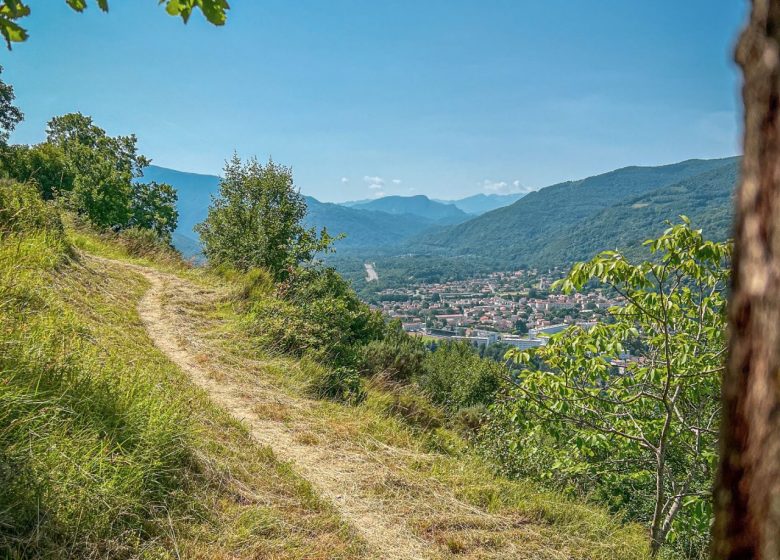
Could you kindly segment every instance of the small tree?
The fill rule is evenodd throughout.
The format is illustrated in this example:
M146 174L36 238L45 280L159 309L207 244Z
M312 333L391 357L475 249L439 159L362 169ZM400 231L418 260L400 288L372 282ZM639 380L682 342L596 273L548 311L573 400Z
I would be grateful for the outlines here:
M547 468L589 478L597 483L623 490L629 500L647 498L647 511L638 515L650 524L651 551L656 554L676 527L683 532L697 531L705 542L711 516L710 499L718 432L720 377L725 346L724 303L730 245L707 241L685 221L669 229L659 238L645 243L659 259L633 265L619 252L604 252L589 262L576 264L559 284L567 292L578 289L595 278L624 298L624 305L609 310L613 321L586 329L574 327L550 339L548 345L533 352L512 350L507 354L525 365L511 394L511 409L531 443L534 429L553 439L558 454ZM632 356L624 354L631 347Z
M207 218L195 228L201 238L207 259L213 264L227 264L242 270L259 267L269 270L277 280L286 280L290 271L300 264L312 261L316 253L329 250L333 240L324 228L318 236L313 228L306 228L302 223L307 211L305 199L294 186L291 169L270 161L262 166L254 157L244 164L236 154L226 164L218 195L212 199Z

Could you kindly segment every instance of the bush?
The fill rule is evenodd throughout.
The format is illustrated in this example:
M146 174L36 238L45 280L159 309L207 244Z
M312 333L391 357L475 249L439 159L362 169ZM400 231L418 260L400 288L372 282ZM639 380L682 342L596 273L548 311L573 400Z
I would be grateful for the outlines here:
M11 233L34 232L48 232L63 237L63 226L56 208L42 199L36 187L28 183L17 183L12 181L4 180L0 182L0 235Z
M402 387L390 391L387 395L388 401L386 407L387 413L400 417L413 427L425 430L430 430L438 428L442 426L444 422L444 414L438 409L424 396L416 393L413 387Z
M366 393L362 380L356 370L346 367L327 368L322 367L318 368L311 368L312 374L308 382L307 389L310 394L316 398L325 399L351 404L358 404L365 399Z
M463 408L454 413L452 417L452 424L457 431L462 435L470 438L477 434L485 423L488 415L488 409L483 403Z
M382 339L369 342L362 350L361 361L361 370L364 375L379 375L392 381L408 381L421 374L427 352L422 341L406 334L402 329L399 321L393 321L388 327L385 335Z
M43 143L34 146L20 145L7 146L0 150L0 173L9 178L21 182L35 184L43 199L50 200L66 194L73 189L74 173L62 148L51 143Z
M423 373L417 378L417 382L433 401L442 405L451 413L465 407L490 404L494 399L505 373L504 367L492 360L480 358L468 344L458 342L441 344L435 351L428 354L424 363Z
M358 299L351 287L333 269L301 269L295 273L294 278L279 287L278 297L261 297L253 302L247 317L252 330L265 339L264 344L286 353L300 356L306 353L312 354L325 363L335 366L355 367L358 363L361 345L380 337L384 331L384 322L380 314L373 311Z

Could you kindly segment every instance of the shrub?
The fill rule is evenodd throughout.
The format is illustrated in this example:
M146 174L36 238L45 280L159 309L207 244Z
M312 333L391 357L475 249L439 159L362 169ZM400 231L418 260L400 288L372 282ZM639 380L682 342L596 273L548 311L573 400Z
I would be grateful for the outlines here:
M404 387L402 388L397 388L389 393L389 401L387 407L387 412L402 418L411 426L425 430L429 430L438 428L442 426L444 422L444 417L441 411L434 406L425 396L415 393L414 387Z
M389 324L385 335L382 339L369 342L362 350L361 361L361 370L366 375L378 375L394 381L407 381L422 374L424 362L427 352L422 341L406 334L402 329L399 321L394 321Z
M339 367L333 368L321 367L319 368L310 368L312 373L308 382L307 389L310 394L317 398L326 399L351 404L358 404L365 399L366 393L362 380L356 370L346 367Z
M36 187L28 183L18 183L4 179L0 184L0 235L11 233L17 233L39 231L45 231L59 236L63 236L63 226L56 208L42 199Z
M481 404L486 405L493 401L505 371L502 365L488 359L481 359L474 351L472 347L464 343L446 343L439 346L436 351L429 353L425 359L423 372L416 381L434 401L442 405L452 414L462 408Z
M44 143L33 146L21 145L8 146L0 151L0 173L9 178L24 183L28 182L36 185L43 199L50 200L69 192L73 189L74 173L62 148L50 143Z
M280 286L278 297L262 297L253 302L247 317L252 330L265 339L264 343L283 352L299 356L308 353L315 355L324 362L336 366L355 367L359 361L360 348L363 344L379 338L384 331L384 322L380 315L359 300L349 285L333 269L300 269L290 281Z
M478 433L486 421L488 413L487 407L483 404L478 404L462 408L453 414L452 419L452 424L459 433L466 437L471 437Z

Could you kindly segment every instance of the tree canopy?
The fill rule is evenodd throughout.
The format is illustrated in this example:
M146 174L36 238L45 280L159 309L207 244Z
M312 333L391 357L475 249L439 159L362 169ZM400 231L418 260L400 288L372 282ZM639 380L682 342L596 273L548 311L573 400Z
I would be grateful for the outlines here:
M254 157L245 163L235 154L226 164L218 195L213 198L206 220L195 227L203 243L205 255L212 264L227 264L241 270L248 270L255 267L268 269L278 280L286 278L290 271L302 263L311 261L316 253L329 250L333 240L324 228L319 235L312 229L307 229L302 222L307 212L306 201L294 185L291 170L270 160L263 166Z
M165 4L165 10L170 15L180 17L186 24L194 11L200 9L209 22L215 25L221 25L225 23L229 6L227 0L158 0L159 5ZM4 38L9 49L14 42L23 42L27 40L29 35L26 29L20 25L19 21L31 14L31 7L23 0L0 0L0 33ZM66 4L75 11L82 12L89 6L88 0L65 0ZM109 11L109 0L94 0L99 9L105 12Z
M712 514L710 502L718 435L720 378L725 347L725 303L730 245L706 240L685 221L646 243L657 259L633 264L618 252L604 252L589 262L577 264L560 284L565 291L578 290L594 279L611 288L624 299L623 304L610 310L610 319L591 328L573 327L551 339L547 345L534 351L512 350L507 354L524 364L506 405L519 435L513 442L515 452L526 453L541 440L556 442L544 449L555 457L542 465L551 478L565 473L605 489L618 507L639 509L633 515L649 523L653 553L668 541L686 534L688 553L705 551Z

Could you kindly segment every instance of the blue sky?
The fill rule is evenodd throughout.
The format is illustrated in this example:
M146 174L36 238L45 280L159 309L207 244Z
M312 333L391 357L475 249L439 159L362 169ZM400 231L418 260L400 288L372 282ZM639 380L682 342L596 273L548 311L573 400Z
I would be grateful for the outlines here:
M222 29L209 26L198 13L188 25L166 15L155 0L113 0L108 16L93 6L81 16L70 11L61 0L30 0L34 14L26 21L31 40L0 55L5 80L13 84L26 118L11 140L28 143L42 141L46 122L51 116L77 110L90 115L112 134L137 133L141 150L157 164L181 170L216 174L233 151L291 165L302 192L330 202L389 194L420 194L449 199L477 193L532 189L633 164L652 165L688 159L730 156L739 152L738 72L731 61L732 46L746 13L745 2L730 0L579 1L571 0L420 0L372 2L353 0L232 0L228 23Z

